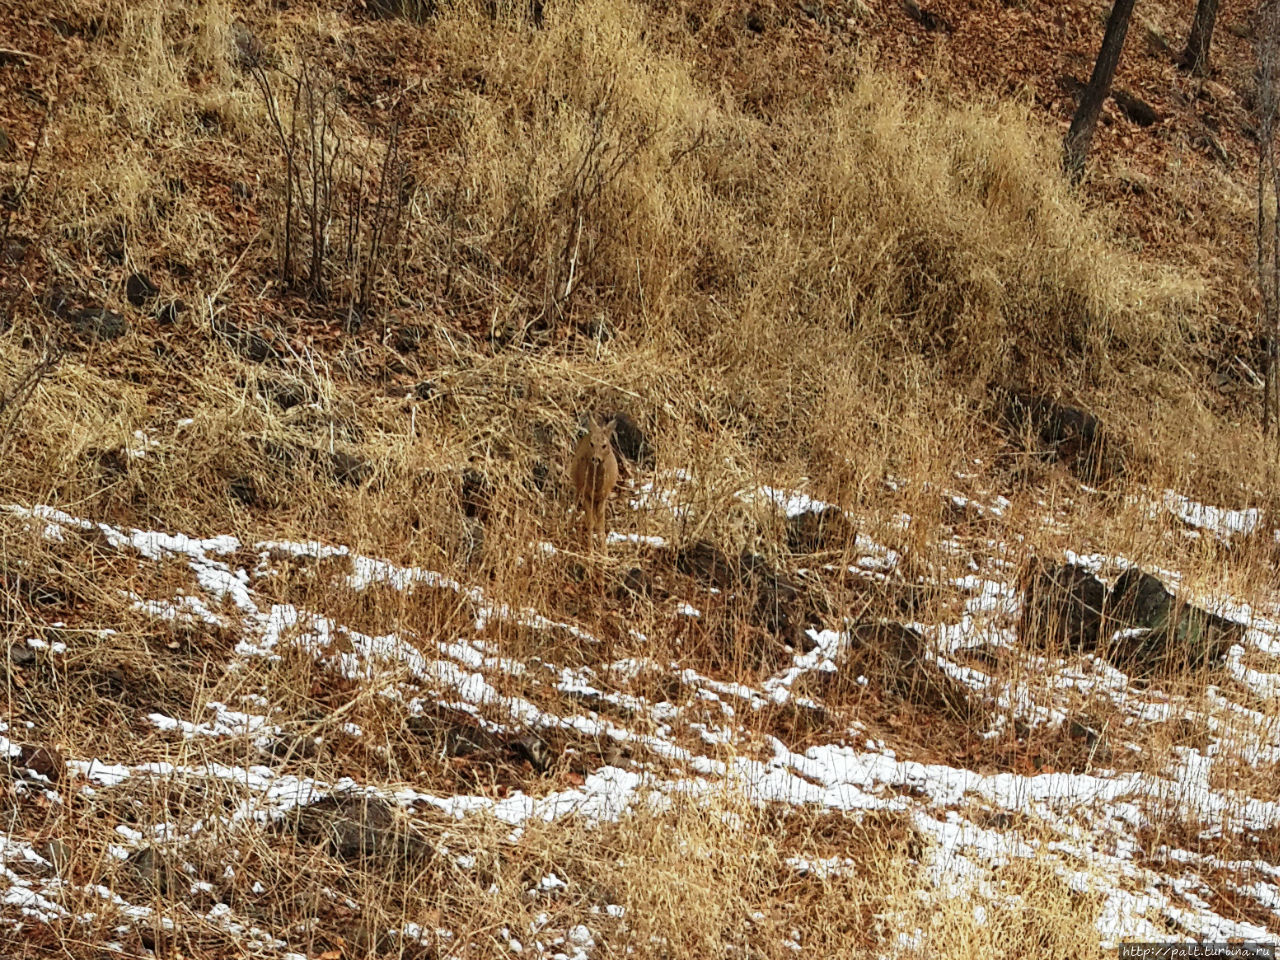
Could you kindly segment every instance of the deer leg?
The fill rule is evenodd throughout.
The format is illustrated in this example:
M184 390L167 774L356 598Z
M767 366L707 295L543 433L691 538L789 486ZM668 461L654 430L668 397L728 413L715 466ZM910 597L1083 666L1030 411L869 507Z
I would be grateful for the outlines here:
M605 518L605 505L602 501L597 507L595 513L595 525L601 551L607 553L607 534Z
M582 505L582 527L584 540L587 553L592 551L594 536L594 511L589 503L584 502Z

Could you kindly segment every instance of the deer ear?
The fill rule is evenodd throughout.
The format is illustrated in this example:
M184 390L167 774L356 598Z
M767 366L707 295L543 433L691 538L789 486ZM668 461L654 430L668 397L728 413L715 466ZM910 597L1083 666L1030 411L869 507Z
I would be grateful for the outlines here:
M597 426L593 412L588 411L586 417L588 430L591 431L595 430Z
M616 435L617 418L614 418L604 425L603 429L608 435L612 436Z

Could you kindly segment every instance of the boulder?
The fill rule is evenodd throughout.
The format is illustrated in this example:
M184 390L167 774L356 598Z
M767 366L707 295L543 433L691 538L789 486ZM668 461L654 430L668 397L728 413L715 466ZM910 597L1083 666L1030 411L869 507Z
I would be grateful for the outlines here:
M1063 404L1044 396L1016 389L1007 391L1000 415L1001 426L1013 439L1029 441L1034 451L1047 459L1062 463L1088 483L1104 482L1123 472L1123 459L1119 446L1112 441L1099 418L1082 408Z
M1020 634L1028 645L1061 653L1095 652L1117 668L1133 674L1144 675L1162 667L1199 667L1224 656L1243 637L1244 627L1178 599L1159 578L1132 567L1120 575L1110 590L1085 568L1066 563L1053 565L1034 560L1026 579Z
M1117 579L1108 598L1107 611L1110 629L1117 631L1105 652L1106 659L1118 668L1132 673L1145 674L1162 667L1200 667L1225 656L1231 646L1243 639L1244 627L1176 598L1157 577L1131 567Z
M299 841L311 844L324 842L332 855L347 861L374 858L418 859L428 857L433 851L430 845L398 825L394 807L387 801L375 796L350 794L329 796L298 811L294 824Z
M1108 613L1113 627L1164 630L1173 618L1175 607L1175 597L1158 578L1131 567L1122 574L1111 588L1107 603Z
M697 541L676 553L676 569L696 578L705 585L735 596L745 607L746 620L753 626L764 630L795 650L812 647L806 635L806 627L820 624L820 607L806 588L776 567L765 557L745 551L733 557L707 541Z
M1093 651L1098 647L1107 594L1106 586L1086 568L1067 563L1051 564L1034 559L1026 576L1020 634L1027 646L1063 653Z
M847 645L837 673L828 682L847 684L862 676L889 695L908 703L955 716L971 718L977 715L979 708L966 687L946 674L928 654L924 638L918 631L894 621L854 623L847 631Z
M831 506L809 509L787 518L787 541L790 552L794 554L809 554L832 550L842 550L856 539L856 526L841 509Z

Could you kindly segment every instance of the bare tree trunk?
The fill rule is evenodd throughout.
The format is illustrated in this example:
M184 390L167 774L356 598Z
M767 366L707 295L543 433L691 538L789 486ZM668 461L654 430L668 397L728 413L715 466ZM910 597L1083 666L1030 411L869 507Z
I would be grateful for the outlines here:
M1256 224L1256 268L1262 311L1260 319L1261 332L1267 347L1262 419L1264 434L1275 436L1280 429L1280 170L1275 147L1277 122L1280 117L1280 0L1260 0L1257 13L1256 68L1256 94L1258 161Z
M1120 56L1135 0L1115 0L1106 27L1101 47L1090 81L1083 92L1070 128L1065 139L1063 165L1073 182L1078 182L1083 175L1085 160L1102 105L1109 93L1111 84Z
M1183 63L1195 76L1206 76L1209 71L1209 56L1218 5L1218 0L1198 0L1190 31L1187 45L1183 57Z

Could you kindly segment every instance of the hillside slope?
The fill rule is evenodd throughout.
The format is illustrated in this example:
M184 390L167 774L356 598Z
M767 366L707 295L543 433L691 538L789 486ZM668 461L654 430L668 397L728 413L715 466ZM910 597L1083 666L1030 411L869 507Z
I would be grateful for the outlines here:
M1109 103L1085 183L1073 191L1058 173L1061 134L1101 33L1101 6L937 0L928 26L896 4L498 3L15 0L0 15L0 444L0 602L6 629L1 934L7 956L791 956L1095 956L1124 939L1272 939L1280 921L1280 652L1276 456L1257 430L1247 7L1223 1L1212 81L1187 78L1172 62L1190 7L1142 7L1117 82L1159 114L1144 127ZM563 470L587 415L621 418L607 551L587 549Z

